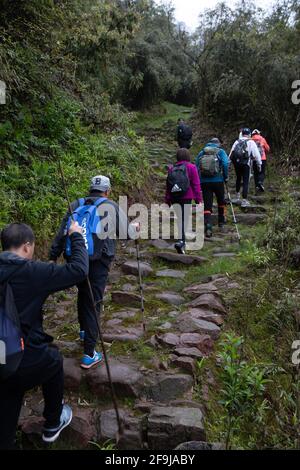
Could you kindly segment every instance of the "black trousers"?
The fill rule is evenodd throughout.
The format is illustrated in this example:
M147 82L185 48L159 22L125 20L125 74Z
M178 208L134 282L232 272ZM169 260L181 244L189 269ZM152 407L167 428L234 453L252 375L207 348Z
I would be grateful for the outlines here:
M184 148L189 149L191 148L191 140L183 140L179 139L178 141L178 145L180 148Z
M96 304L96 308L98 315L98 320L95 316L95 312L87 281L85 281L78 285L78 300L77 304L78 310L78 318L81 330L85 331L84 344L84 353L93 357L98 336L98 329L97 320L99 323L102 303L110 267L113 257L108 257L104 256L99 260L90 261L89 272L89 278L94 297Z
M16 430L25 392L38 386L42 386L44 401L44 411L43 415L46 421L45 424L48 427L55 427L59 426L63 403L64 378L63 369L63 359L57 348L52 347L48 347L44 350L36 350L36 360L33 365L26 367L26 352L25 352L21 365L15 374L6 381L0 384L0 449L11 449L15 448L15 444Z
M192 200L185 200L183 201L173 202L174 207L177 218L178 230L179 240L183 241L185 244L186 240L186 230L192 213L192 209L191 204L192 204Z
M242 195L243 199L247 199L249 189L250 171L250 166L248 165L235 165L236 179L236 192L239 193L241 188L242 182L243 184L243 188Z
M201 183L202 190L204 203L204 224L211 224L211 217L213 209L213 200L215 194L218 206L218 224L225 224L225 211L226 207L225 200L225 191L223 182L209 182L207 183Z
M259 172L256 161L253 162L253 169L254 175L255 187L257 188L259 184L264 184L265 177L266 173L266 160L262 160L261 172Z

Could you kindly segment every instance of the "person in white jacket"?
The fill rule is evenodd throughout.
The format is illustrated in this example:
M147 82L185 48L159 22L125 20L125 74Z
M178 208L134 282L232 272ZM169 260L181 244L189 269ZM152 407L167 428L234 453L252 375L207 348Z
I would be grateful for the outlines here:
M236 187L237 199L240 199L240 190L243 183L242 200L241 206L246 207L250 205L247 199L248 195L250 175L251 173L251 164L252 160L255 160L259 172L261 171L262 159L258 148L255 142L251 138L251 130L245 127L242 131L242 136L234 142L230 154L230 158L234 166L236 174Z

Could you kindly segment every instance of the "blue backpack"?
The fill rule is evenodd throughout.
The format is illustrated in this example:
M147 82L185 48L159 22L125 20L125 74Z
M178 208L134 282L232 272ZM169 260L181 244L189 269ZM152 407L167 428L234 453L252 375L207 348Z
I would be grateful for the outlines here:
M23 335L21 330L19 316L16 307L12 290L8 280L0 286L0 380L5 380L10 376L18 369L24 353L24 342Z
M95 243L97 239L97 234L101 233L101 221L97 211L99 205L108 199L103 197L98 199L92 204L85 204L86 200L89 199L82 198L78 200L79 205L70 217L67 223L67 233L73 219L77 223L83 228L83 235L88 253L91 258L94 254L95 248ZM65 252L68 257L71 256L71 243L70 238L67 234Z

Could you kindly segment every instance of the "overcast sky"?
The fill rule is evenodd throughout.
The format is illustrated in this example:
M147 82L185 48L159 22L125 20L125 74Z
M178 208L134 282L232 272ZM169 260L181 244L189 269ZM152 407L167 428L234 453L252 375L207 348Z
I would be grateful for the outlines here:
M197 26L197 19L200 12L207 8L213 8L220 0L171 0L174 5L176 9L176 13L175 11L177 21L184 22L189 30L194 30ZM254 3L258 5L263 8L267 8L273 3L275 3L275 0L254 0ZM231 5L236 2L233 0L225 2Z

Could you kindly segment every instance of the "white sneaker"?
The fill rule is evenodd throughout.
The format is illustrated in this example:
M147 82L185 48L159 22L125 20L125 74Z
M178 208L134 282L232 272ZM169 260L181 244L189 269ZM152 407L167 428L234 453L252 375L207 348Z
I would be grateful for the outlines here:
M249 207L251 205L248 200L244 199L243 198L241 205L241 207Z

